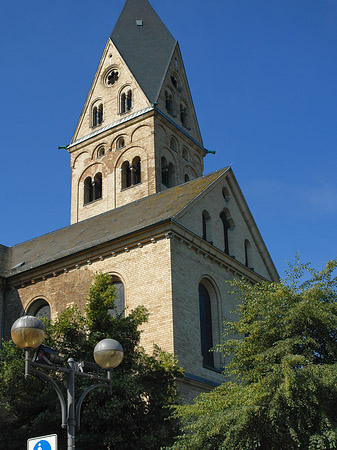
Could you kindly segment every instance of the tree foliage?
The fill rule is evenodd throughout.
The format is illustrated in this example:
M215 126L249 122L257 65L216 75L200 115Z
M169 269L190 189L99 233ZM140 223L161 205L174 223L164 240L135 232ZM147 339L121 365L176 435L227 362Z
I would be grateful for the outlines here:
M231 357L225 372L230 380L211 392L200 395L193 405L176 406L174 416L184 422L184 432L170 448L176 450L249 450L255 449L272 450L320 450L337 448L337 300L335 269L337 265L337 260L330 261L322 272L312 269L309 264L301 265L297 259L295 265L291 267L285 280L280 282L264 282L253 285L244 280L230 282L240 300L239 319L225 324L226 332L222 343L218 349Z
M112 395L107 390L95 389L89 394L82 407L81 428L77 433L76 448L81 449L156 450L172 441L172 437L177 431L175 420L168 419L169 411L167 407L173 403L175 396L175 379L182 374L174 358L156 347L152 355L147 355L139 344L140 336L139 326L147 320L147 312L142 306L125 316L110 313L114 308L114 289L109 275L97 274L89 291L86 311L83 315L77 307L64 309L55 322L46 322L47 336L45 344L51 346L67 357L71 357L78 361L84 360L93 361L92 353L95 344L106 337L112 337L122 344L124 351L124 359L120 366L113 370ZM61 448L65 448L65 432L61 428L61 415L57 397L50 385L32 376L24 380L23 352L14 345L12 341L4 342L1 354L0 377L0 416L1 420L0 435L1 448L10 448L14 450L25 449L27 438L58 433ZM85 387L94 382L76 378L77 399ZM61 385L65 384L64 376L59 373L48 373Z

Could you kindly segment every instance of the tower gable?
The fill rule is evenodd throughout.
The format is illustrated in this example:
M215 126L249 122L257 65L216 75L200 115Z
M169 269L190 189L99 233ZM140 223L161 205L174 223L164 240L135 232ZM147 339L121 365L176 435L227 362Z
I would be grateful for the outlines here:
M159 109L172 121L188 135L192 137L199 145L203 145L199 127L195 110L180 50L178 42L175 47L162 82L159 95L157 101Z
M119 52L110 39L107 43L86 100L72 139L72 143L81 138L108 125L117 121L134 112L147 108L150 104L143 91Z
M279 277L270 255L242 193L231 168L227 168L219 177L214 180L184 208L174 216L174 220L186 228L226 254L230 260L235 260L266 279L278 281Z

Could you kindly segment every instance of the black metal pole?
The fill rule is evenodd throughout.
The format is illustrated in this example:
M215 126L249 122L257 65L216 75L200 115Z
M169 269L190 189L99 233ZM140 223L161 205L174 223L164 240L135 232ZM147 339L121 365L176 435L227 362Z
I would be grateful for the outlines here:
M48 365L30 361L30 349L25 349L25 378L27 378L30 374L49 382L52 386L57 394L61 405L62 417L62 427L67 429L67 450L75 450L75 442L76 424L79 429L80 421L80 414L81 406L86 395L94 389L99 388L111 389L111 369L108 370L107 378L105 378L91 374L84 373L76 371L76 363L72 357L67 360L69 368L64 368L52 364ZM75 396L75 375L86 378L103 382L108 384L95 384L85 389L80 398L76 409ZM53 379L46 374L39 370L36 370L35 367L41 369L49 370L59 372L67 373L67 405L60 388Z
M67 450L75 450L75 429L76 425L75 410L75 387L74 383L75 375L75 362L73 358L69 358L67 362L69 366L69 372L67 380L67 406L68 410L67 431Z

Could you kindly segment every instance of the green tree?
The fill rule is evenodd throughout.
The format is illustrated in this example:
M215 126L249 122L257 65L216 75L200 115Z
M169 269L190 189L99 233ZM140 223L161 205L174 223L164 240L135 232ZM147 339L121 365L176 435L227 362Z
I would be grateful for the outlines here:
M184 432L170 449L216 450L248 450L337 449L337 298L335 272L337 261L330 261L324 270L316 271L307 264L302 266L298 261L290 268L286 280L279 282L264 282L253 285L246 281L233 281L235 295L240 295L239 320L225 324L226 332L219 350L232 357L225 371L230 380L211 392L200 395L193 405L176 406L174 416L184 423Z
M112 395L106 390L95 390L90 393L82 408L81 421L81 428L77 435L76 449L156 450L172 441L172 437L177 432L176 421L168 418L170 414L168 407L173 404L176 392L175 381L182 373L172 355L166 353L155 347L152 355L147 355L139 344L140 336L139 326L146 322L148 314L143 307L139 307L126 316L110 314L114 307L114 289L109 275L97 274L89 291L86 311L83 315L78 308L68 308L58 316L56 321L46 323L47 337L44 344L53 347L68 358L72 357L77 361L84 360L93 361L92 353L95 344L106 337L112 337L122 344L124 351L124 359L120 366L113 370ZM14 345L12 341L4 342L1 354L0 377L0 416L1 420L0 435L1 448L10 448L14 450L25 449L27 438L42 435L58 433L61 448L65 448L65 432L60 428L61 420L60 408L56 395L50 385L32 376L24 380L23 352ZM77 399L83 389L94 382L76 378ZM50 373L59 385L64 385L64 376L60 373Z

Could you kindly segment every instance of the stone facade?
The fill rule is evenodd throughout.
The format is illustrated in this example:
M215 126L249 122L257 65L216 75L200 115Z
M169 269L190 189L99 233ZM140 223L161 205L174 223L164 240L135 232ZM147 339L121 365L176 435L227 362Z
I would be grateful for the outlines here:
M83 309L86 302L86 294L95 272L111 273L113 279L124 286L125 314L142 304L149 310L149 321L143 326L142 345L151 353L154 344L176 355L187 373L180 390L187 402L202 390L208 390L224 380L221 369L226 362L221 354L215 354L212 363L205 363L205 341L214 346L220 342L223 321L229 319L236 306L236 298L228 293L230 288L226 281L238 277L244 277L254 283L265 279L278 280L278 274L231 169L227 168L202 178L205 153L179 47L146 0L128 0L114 31L106 46L69 148L72 172L71 226L8 249L0 245L0 296L1 334L8 337L12 323L22 314L37 314L39 305L49 308L52 320L66 307L74 304ZM141 69L143 59L134 54L135 33L147 33L150 48L140 47L145 59L157 53L159 67L149 67L149 75L158 77L149 84ZM126 27L125 31L130 41L124 39L119 30ZM167 60L159 61L162 53L167 55ZM207 293L205 301L200 289Z

